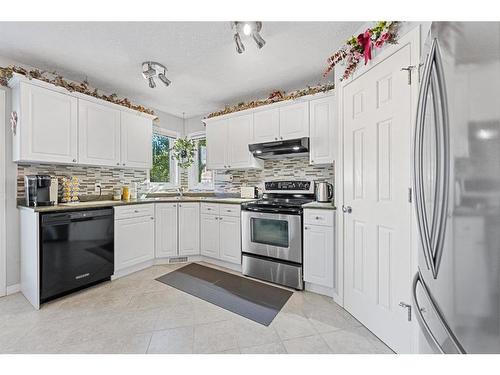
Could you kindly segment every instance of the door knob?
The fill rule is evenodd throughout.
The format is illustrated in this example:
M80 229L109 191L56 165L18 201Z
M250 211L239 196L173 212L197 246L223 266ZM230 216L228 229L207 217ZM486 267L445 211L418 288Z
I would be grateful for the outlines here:
M352 213L352 207L350 206L344 206L343 204L342 209L342 210L344 213L348 213L348 214Z

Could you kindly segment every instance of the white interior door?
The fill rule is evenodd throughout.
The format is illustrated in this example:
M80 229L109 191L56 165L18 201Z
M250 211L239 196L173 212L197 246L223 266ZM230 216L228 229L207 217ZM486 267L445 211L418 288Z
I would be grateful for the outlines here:
M6 138L5 134L7 127L4 123L6 118L5 103L5 92L0 88L0 297L6 295L6 219L6 180L5 167L6 157L5 153L6 145Z
M411 267L410 226L411 214L411 204L408 200L408 190L410 183L411 102L412 98L407 72L400 69L411 65L411 48L408 44L378 64L343 87L344 165L344 207L353 209L351 213L344 212L344 254L345 258L344 283L344 307L396 352L411 352L411 324L408 320L407 309L399 306L400 302L410 303Z

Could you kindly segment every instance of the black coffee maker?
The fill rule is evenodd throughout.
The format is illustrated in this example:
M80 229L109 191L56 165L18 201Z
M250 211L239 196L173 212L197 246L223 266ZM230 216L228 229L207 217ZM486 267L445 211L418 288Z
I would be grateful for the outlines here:
M26 204L29 206L51 206L55 204L54 200L51 200L50 192L51 182L51 176L47 175L28 175L24 177L25 184L26 198Z

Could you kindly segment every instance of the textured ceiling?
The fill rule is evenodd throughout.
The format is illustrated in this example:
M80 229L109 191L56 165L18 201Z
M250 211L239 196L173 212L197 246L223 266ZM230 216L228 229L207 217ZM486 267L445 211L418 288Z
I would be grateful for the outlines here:
M92 85L110 93L114 92L139 103L179 116L185 111L187 117L199 115L248 99L261 97L276 89L292 90L321 82L326 58L361 26L362 22L264 22L261 34L268 43L259 51L252 40L243 40L247 51L241 55L236 54L229 22L108 22L96 23L82 22L44 23L0 22L0 55L22 63L57 72L70 79L81 80L87 77ZM165 64L169 71L167 75L172 81L171 87L165 87L158 82L156 89L150 89L141 75L141 63L146 60L154 60Z

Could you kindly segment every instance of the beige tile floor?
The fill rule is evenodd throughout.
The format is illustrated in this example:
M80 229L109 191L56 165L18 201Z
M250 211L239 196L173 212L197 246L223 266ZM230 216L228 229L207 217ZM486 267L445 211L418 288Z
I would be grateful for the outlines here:
M295 292L270 326L266 327L154 280L154 279L183 265L162 265L152 267L111 282L105 283L46 304L38 311L34 310L20 292L0 299L0 353L277 353L391 353L393 352L349 314L329 298L307 292Z

